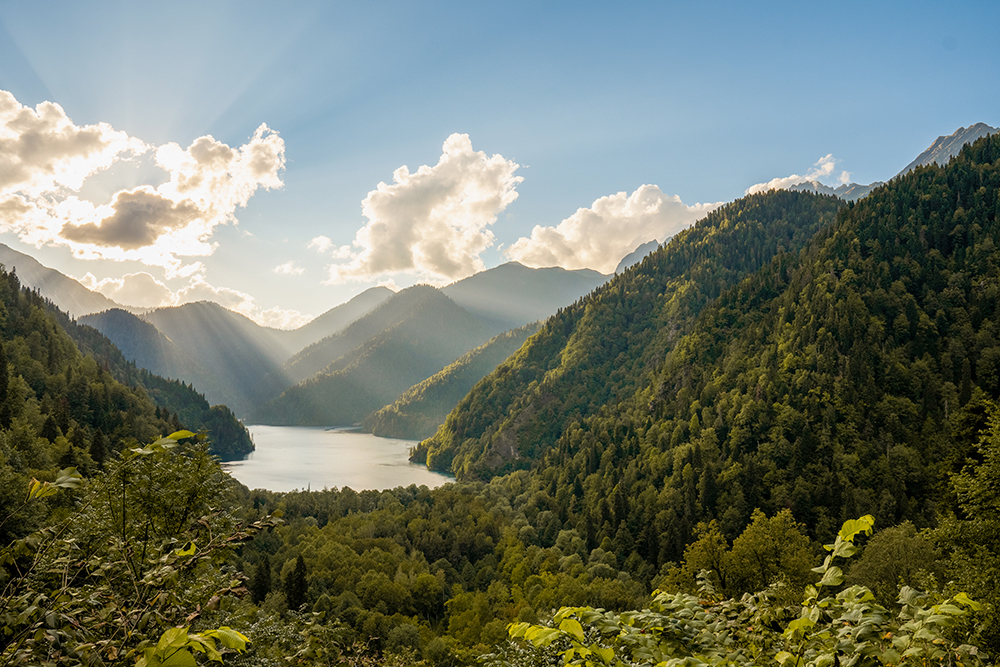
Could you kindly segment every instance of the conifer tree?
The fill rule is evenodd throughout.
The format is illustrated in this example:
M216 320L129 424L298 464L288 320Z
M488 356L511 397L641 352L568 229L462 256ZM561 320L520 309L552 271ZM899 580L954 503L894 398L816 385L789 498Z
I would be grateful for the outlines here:
M297 558L295 568L285 577L284 584L284 590L288 607L290 610L298 610L302 605L306 603L307 584L306 577L306 567L303 559L300 554Z

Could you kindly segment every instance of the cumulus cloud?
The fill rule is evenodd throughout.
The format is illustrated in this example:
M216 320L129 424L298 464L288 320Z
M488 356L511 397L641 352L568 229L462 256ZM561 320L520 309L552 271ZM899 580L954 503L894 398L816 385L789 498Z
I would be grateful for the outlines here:
M788 189L795 185L812 181L820 181L829 177L834 174L837 161L832 154L828 154L818 160L808 172L804 175L793 174L789 176L776 178L764 183L755 184L746 190L747 195L780 189ZM850 172L842 171L835 181L841 185L850 183Z
M143 153L147 149L146 145L122 132L116 131L107 123L85 126L75 126L60 105L45 101L31 109L20 104L10 92L0 90L0 198L19 192L30 197L43 195L59 188L79 189L88 176L111 166L122 155Z
M315 248L318 252L323 253L330 249L333 245L333 242L328 236L321 235L312 239L307 245L308 248Z
M117 193L111 206L113 212L98 223L90 222L77 225L67 224L62 228L62 236L71 241L99 246L109 246L132 250L152 245L166 232L184 227L199 217L202 211L189 200L176 202L158 193L151 188L143 186L134 190Z
M567 269L589 268L605 273L613 272L619 261L639 245L654 239L663 239L680 231L722 204L716 203L685 205L678 195L665 195L657 185L642 185L630 195L624 192L599 198L588 208L581 208L554 227L534 226L530 237L521 237L504 252L509 258L534 267L560 266Z
M90 272L78 281L90 289L97 291L125 306L137 308L169 307L202 300L213 301L229 309L247 316L262 325L281 329L296 328L311 320L312 316L292 310L275 307L266 309L258 305L251 295L235 289L212 286L201 273L190 276L187 284L175 290L146 272L135 272L116 278L98 279Z
M413 173L405 165L394 171L392 184L381 183L362 201L362 211L368 222L357 232L351 247L342 247L337 254L350 261L330 266L330 282L370 279L397 273L413 273L433 282L460 279L485 268L480 255L495 242L490 227L501 212L517 198L516 186L524 179L513 174L520 166L500 155L487 156L483 151L474 151L468 134L453 134L444 141L441 157L435 166L422 166Z
M233 148L207 135L194 140L185 150L173 142L154 148L105 124L76 126L60 106L46 101L32 109L22 105L8 92L0 91L0 231L16 232L23 241L34 245L57 244L69 246L76 257L86 259L133 260L167 269L169 276L190 274L190 266L181 258L210 255L216 247L210 240L216 226L235 221L235 210L245 206L257 190L281 187L280 173L284 165L284 144L279 135L262 124L243 147ZM167 173L169 180L155 187L147 185L115 193L107 204L98 205L76 196L87 179L117 162L153 149L156 165Z
M305 269L297 264L295 261L289 261L274 268L274 273L286 275L300 275L304 273Z
M137 272L124 275L120 278L109 278L98 280L93 274L88 273L78 281L88 288L101 293L120 304L138 308L150 308L175 305L175 296L169 287L148 273L144 272Z

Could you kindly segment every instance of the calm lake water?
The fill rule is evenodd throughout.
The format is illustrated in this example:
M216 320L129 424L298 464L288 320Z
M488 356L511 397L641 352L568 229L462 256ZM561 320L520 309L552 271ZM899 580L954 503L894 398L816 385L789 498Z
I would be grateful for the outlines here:
M384 438L352 430L315 427L285 427L248 425L257 449L244 461L226 462L222 466L247 487L281 491L350 487L355 490L372 489L380 490L415 484L433 488L453 480L452 477L430 471L424 466L412 464L408 461L409 450L417 441Z

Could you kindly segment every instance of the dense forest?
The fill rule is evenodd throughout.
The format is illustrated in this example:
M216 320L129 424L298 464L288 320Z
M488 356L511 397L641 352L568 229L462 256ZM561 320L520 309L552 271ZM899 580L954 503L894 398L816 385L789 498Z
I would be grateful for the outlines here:
M726 206L591 295L554 316L516 354L476 386L422 451L464 474L458 482L440 487L276 493L246 490L225 475L193 432L174 432L141 390L119 384L90 356L83 356L32 293L1 285L8 393L0 403L3 455L4 575L2 664L202 664L216 657L235 665L319 664L538 665L753 664L810 665L985 664L1000 650L1000 347L1000 136L968 146L950 165L917 168L852 205L804 193L772 192ZM103 424L109 441L102 465L74 436ZM88 412L68 397L80 374L88 380ZM97 399L115 395L115 412Z
M823 227L830 224L843 202L833 197L778 191L748 197L718 209L660 249L575 304L557 312L525 346L474 388L450 415L438 433L420 445L413 459L435 469L453 472L460 478L486 478L497 472L530 464L532 459L554 445L571 424L596 412L600 407L627 398L662 361L664 354L690 329L702 308L722 292L778 255L795 254Z

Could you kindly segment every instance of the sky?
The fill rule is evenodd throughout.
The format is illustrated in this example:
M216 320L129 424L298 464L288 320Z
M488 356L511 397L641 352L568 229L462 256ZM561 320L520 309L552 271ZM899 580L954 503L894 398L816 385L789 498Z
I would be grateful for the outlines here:
M937 137L980 121L1000 127L1000 42L995 37L1000 5L994 2L686 3L395 2L0 2L0 241L127 305L147 308L209 298L269 326L293 328L378 283L397 289L418 283L442 285L508 261L607 272L640 243L667 237L764 183L789 183L812 178L830 185L891 179Z

